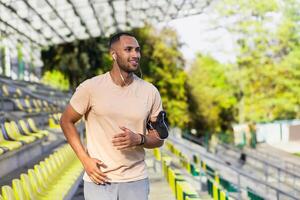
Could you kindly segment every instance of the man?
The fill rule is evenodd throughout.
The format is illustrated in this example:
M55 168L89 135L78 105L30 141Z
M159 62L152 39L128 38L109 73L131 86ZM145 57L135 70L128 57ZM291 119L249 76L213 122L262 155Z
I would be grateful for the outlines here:
M126 33L119 33L110 38L109 48L113 61L112 69L104 74L92 78L85 81L77 88L63 114L61 118L61 126L65 136L85 168L84 181L84 191L85 199L90 200L144 200L148 199L149 187L149 182L147 174L147 170L144 159L145 153L143 148L153 148L163 146L163 140L158 137L158 133L155 129L147 130L146 125L148 120L154 122L162 109L161 97L157 89L151 84L137 77L134 72L139 69L139 63L141 55L138 42L133 35ZM87 146L87 152L81 142L74 124L82 117L84 116L86 128Z

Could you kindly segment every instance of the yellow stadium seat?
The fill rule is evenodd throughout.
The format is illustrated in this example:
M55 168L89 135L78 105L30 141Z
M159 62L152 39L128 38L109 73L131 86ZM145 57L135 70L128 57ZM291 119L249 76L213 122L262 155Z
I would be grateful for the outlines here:
M35 194L41 194L42 192L42 187L40 187L40 186L37 179L36 175L33 169L29 169L28 171L28 175L30 183Z
M63 199L68 193L72 186L78 178L83 171L83 167L79 160L69 145L65 145L56 151L43 161L42 161L37 165L34 166L34 169L29 169L27 174L21 174L20 179L14 179L12 183L12 188L6 186L2 188L3 196L5 200L42 200Z
M19 110L24 111L25 111L25 110L19 99L12 99L15 104Z
M4 200L16 200L15 196L14 195L13 189L9 186L5 185L6 186L2 186L2 195Z
M46 130L42 130L38 129L33 119L29 118L27 120L30 128L36 133L41 133L47 136L48 134L49 136L49 132Z
M36 133L30 132L28 128L27 129L26 124L23 120L19 120L19 121L18 125L19 123L18 129L19 127L20 132L24 133L26 135L32 136L36 137L40 139L44 137L45 135L41 133Z
M2 89L4 96L9 96L9 92L7 87L4 83L2 86Z
M26 195L20 180L18 179L13 179L12 182L12 186L14 194L14 196L15 196L17 200L31 200L29 199L28 199Z
M29 179L29 176L28 175L23 173L20 177L22 186L23 186L26 197L26 198L31 200L32 199L36 199L36 195L35 194L37 193L35 193L31 183Z
M2 129L0 129L0 147L8 148L9 150L13 150L18 148L22 146L22 143L17 141L11 141L5 140L4 136L3 135Z
M33 112L34 109L33 109L29 100L30 99L25 99L24 102L27 108L27 110L26 111L30 113Z
M6 130L9 137L16 141L21 141L25 143L30 143L36 140L35 137L31 136L22 136L19 132L18 133L12 125L11 123L7 122L5 122L4 125Z

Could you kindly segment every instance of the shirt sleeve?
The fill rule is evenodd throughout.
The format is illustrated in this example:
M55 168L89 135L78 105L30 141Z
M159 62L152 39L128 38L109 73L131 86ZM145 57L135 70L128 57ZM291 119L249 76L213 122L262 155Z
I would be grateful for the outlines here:
M88 81L84 81L86 82L81 83L76 89L75 93L73 95L70 100L70 104L76 112L77 112L81 115L84 115L90 108L90 93L88 85Z
M163 110L162 105L161 97L159 91L154 86L154 91L152 95L153 95L153 100L152 107L150 113L150 121L155 121L159 113L159 112Z

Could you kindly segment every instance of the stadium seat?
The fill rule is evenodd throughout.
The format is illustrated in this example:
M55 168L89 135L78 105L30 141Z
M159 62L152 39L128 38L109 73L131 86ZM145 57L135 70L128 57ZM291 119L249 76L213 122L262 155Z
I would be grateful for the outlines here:
M35 110L32 105L30 101L28 100L30 99L25 99L23 100L25 105L26 105L27 111L30 113L34 111L35 111Z
M33 106L35 110L35 111L39 113L41 110L41 108L38 104L36 99L32 99L32 101L31 101Z
M14 103L17 109L21 111L24 111L25 113L25 109L21 103L19 99L11 99Z
M52 114L54 115L50 115L49 118L49 127L52 128L59 128L60 130L60 126L58 114Z
M24 190L25 196L26 194L26 199L36 199L36 197L34 191L32 187L32 184L30 182L29 177L28 175L23 173L23 174L20 175L20 178L22 186Z
M17 141L15 141L5 140L3 133L3 129L5 131L3 127L4 126L1 126L0 133L0 147L3 147L8 149L9 150L13 150L18 148L22 146L22 143Z
M13 179L12 182L12 187L14 194L15 198L18 200L27 200L27 198L24 190L20 180L18 179Z
M20 175L20 179L13 179L12 183L12 187L6 185L2 187L2 194L4 200L33 200L37 199L42 200L63 199L67 195L69 191L77 180L83 169L82 165L69 145L64 145L44 160L34 166L34 169L29 169L27 174L23 173Z
M36 133L41 133L47 136L48 134L49 136L49 132L46 130L42 130L38 129L33 119L29 118L27 119L28 125L27 127L30 128L30 131Z
M10 186L6 185L4 186L2 186L2 195L4 200L16 200L16 198L15 198L13 190Z
M30 182L31 187L32 185L32 189L34 192L34 194L41 194L43 189L44 189L46 188L42 188L41 185L39 185L36 174L35 173L33 169L29 169L28 171L28 175Z
M36 138L32 136L22 136L18 131L17 133L14 129L14 127L12 127L11 123L7 122L4 123L4 124L6 132L7 132L9 138L10 138L16 141L20 141L26 143L30 143L36 140Z
M33 136L40 139L44 137L45 135L41 133L34 133L29 131L26 126L25 122L23 120L19 120L19 123L17 123L13 121L13 122L18 129L19 131L22 135Z
M44 100L42 102L45 109L45 111L51 111L51 107L50 109L48 102Z

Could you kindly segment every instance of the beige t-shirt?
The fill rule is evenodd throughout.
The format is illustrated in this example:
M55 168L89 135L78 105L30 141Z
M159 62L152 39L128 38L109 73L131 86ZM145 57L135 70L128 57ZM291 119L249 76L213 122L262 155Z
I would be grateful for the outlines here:
M139 146L124 150L118 150L113 146L112 141L113 136L119 133L124 132L118 127L124 126L137 133L147 134L146 123L149 118L153 121L162 109L161 97L157 89L151 84L141 79L134 75L134 80L130 85L123 87L116 85L112 80L109 72L87 80L78 86L70 101L71 106L80 114L84 115L85 121L87 141L87 148L89 155L102 161L108 166L100 169L107 175L111 182L124 182L140 180L148 176L144 159L145 153L143 147ZM89 176L85 172L83 180L91 182Z

